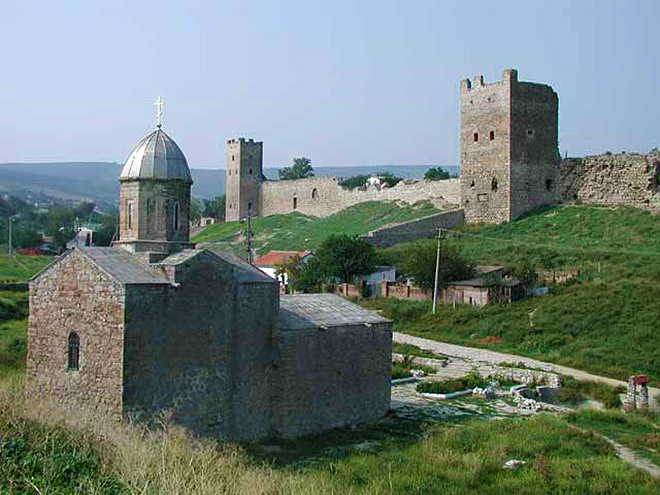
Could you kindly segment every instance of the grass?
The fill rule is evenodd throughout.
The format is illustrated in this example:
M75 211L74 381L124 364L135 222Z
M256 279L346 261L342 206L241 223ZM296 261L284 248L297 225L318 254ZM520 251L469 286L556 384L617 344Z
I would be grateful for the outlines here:
M48 256L29 256L16 253L12 258L8 257L6 252L2 251L0 254L0 282L25 282L42 269L53 259Z
M660 482L626 464L615 456L612 447L594 435L574 429L563 419L544 415L523 420L486 421L472 420L458 426L443 422L422 428L407 423L373 426L355 430L338 430L321 436L276 444L280 451L256 457L239 448L219 446L210 441L191 438L184 430L173 426L164 417L159 430L148 430L136 424L112 422L100 417L76 416L75 425L63 423L63 418L47 408L25 408L20 379L0 383L0 493L201 494L412 494L442 493L447 494L480 493L653 494L660 490ZM522 459L526 464L517 470L503 469L503 463L511 459Z
M428 351L422 349L418 347L411 344L405 344L397 342L392 342L392 352L400 355L434 359L441 360L445 358L444 356Z
M391 377L393 380L396 379L405 378L413 376L412 370L418 370L423 371L426 375L435 374L437 371L434 367L428 366L413 363L409 361L405 361L401 362L393 362L392 365Z
M616 411L581 410L569 413L566 417L568 422L581 428L595 431L621 444L630 448L643 457L660 466L660 415L645 415L624 413Z
M475 388L487 388L494 379L488 378L481 377L477 372L472 372L460 378L435 381L429 381L418 384L416 390L421 393L446 394L467 390L471 390ZM506 388L517 383L515 382L498 380L500 388Z
M400 206L394 201L377 202L373 201L358 204L327 217L321 218L295 213L254 218L250 226L254 234L253 245L261 255L271 250L295 250L314 249L320 245L327 236L334 233L344 233L350 235L361 235L388 224L401 222L423 217L440 212L427 201L421 201L413 205ZM245 249L245 244L241 234L246 228L246 224L239 222L226 222L209 226L193 238L193 242L201 243L208 242L216 243L219 247L242 254Z
M561 380L562 385L560 395L560 400L565 403L577 404L585 399L591 399L601 402L607 409L615 409L620 408L621 402L619 394L626 392L626 388L622 386L615 387L605 383L589 381L579 381L572 377L562 375Z
M27 349L27 332L28 292L0 291L0 379L22 372L24 366Z

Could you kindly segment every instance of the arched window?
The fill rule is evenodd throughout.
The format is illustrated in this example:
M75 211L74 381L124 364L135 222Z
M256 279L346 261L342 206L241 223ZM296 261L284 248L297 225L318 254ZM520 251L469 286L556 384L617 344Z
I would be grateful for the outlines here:
M491 183L491 187L492 191L497 191L498 189L498 183L496 179L494 178L493 178Z
M180 203L176 202L174 206L173 224L175 232L176 231L178 231L180 227Z
M127 226L128 230L132 230L133 205L133 201L129 201L127 205Z
M316 200L318 196L318 192L316 188L315 187L312 191L311 195L312 199Z
M79 364L80 342L78 335L74 332L70 332L68 339L68 349L67 370L79 370Z

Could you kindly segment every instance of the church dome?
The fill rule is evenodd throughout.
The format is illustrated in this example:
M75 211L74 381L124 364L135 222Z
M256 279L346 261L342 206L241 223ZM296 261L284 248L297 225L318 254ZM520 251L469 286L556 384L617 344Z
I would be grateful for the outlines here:
M185 156L175 141L159 128L141 140L135 147L127 159L120 175L120 180L141 179L177 179L189 183L193 182L190 170Z

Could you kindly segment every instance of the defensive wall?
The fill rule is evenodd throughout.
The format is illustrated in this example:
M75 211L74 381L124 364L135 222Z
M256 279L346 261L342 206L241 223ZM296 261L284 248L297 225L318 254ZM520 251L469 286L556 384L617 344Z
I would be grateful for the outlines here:
M398 243L409 242L421 238L437 236L438 229L452 229L460 225L464 222L464 209L456 209L431 215L418 219L379 228L368 233L363 239L378 247L391 247Z
M265 181L261 183L261 214L265 216L276 214L284 214L296 211L304 214L322 217L328 216L353 205L368 201L400 201L411 204L423 200L430 200L436 207L445 208L449 205L460 205L460 186L458 178L439 181L415 180L403 180L393 187L381 187L370 186L365 189L358 188L351 190L342 187L336 177L317 177L290 181Z
M649 154L607 154L577 158L563 159L561 167L561 181L562 197L564 201L576 201L587 204L620 205L626 205L640 207L660 208L660 192L659 187L660 163L660 152Z

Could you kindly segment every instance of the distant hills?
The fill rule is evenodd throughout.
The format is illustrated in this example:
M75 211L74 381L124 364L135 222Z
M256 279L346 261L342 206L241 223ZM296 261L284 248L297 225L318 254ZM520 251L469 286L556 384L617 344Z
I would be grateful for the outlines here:
M103 162L61 162L59 163L10 163L0 164L0 191L23 197L28 197L36 195L69 200L88 200L111 204L117 204L119 188L118 178L122 164ZM346 177L362 174L371 175L384 170L402 178L421 178L432 165L383 165L379 166L336 167L319 167L315 169L316 176L329 176ZM192 169L193 181L193 196L200 198L212 198L225 193L225 169ZM277 180L277 168L267 168L264 173L268 179ZM455 166L441 167L452 174L458 174L459 168Z

